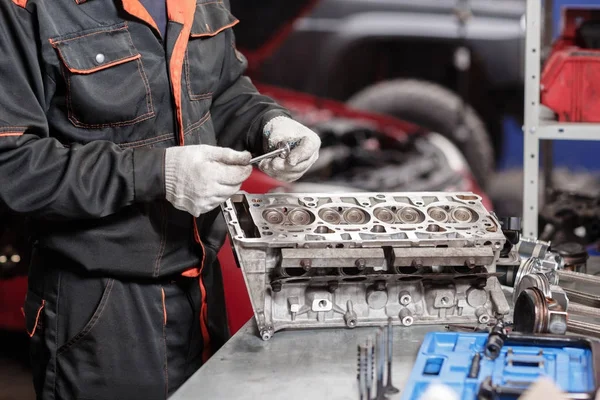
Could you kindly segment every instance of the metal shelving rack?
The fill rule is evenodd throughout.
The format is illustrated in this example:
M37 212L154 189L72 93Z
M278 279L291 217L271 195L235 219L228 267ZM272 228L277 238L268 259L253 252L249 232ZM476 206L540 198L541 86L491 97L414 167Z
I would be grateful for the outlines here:
M600 124L580 123L562 123L555 121L540 120L540 84L541 62L541 31L543 21L542 14L542 0L527 0L526 23L525 76L524 135L524 165L523 235L534 237L538 236L539 189L540 163L540 141L549 140L600 140Z

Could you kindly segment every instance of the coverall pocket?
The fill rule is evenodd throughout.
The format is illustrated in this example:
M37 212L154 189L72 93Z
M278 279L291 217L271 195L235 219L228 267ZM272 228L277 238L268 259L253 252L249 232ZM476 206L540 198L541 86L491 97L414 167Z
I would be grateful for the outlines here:
M58 348L56 358L56 393L59 398L86 400L138 399L164 400L166 391L166 361L164 335L164 319L161 286L153 283L140 284L104 278L80 278L62 273L61 278L61 290L63 294L59 300L59 325L66 331L79 325L79 330ZM95 292L86 296L82 294L81 286L86 286ZM89 302L96 305L89 317L90 309L80 312ZM88 319L84 321L79 314L86 314ZM65 305L61 313L60 308L61 303ZM102 287L95 284L103 281Z
M196 9L185 61L185 70L188 93L191 100L201 100L210 98L219 81L224 61L224 55L231 46L230 41L226 38L225 31L237 24L239 20L233 16L222 1L210 1L204 2L198 1Z
M141 59L141 55L134 46L126 22L97 30L80 32L68 36L50 40L62 62L62 68L66 86L66 104L68 117L72 124L80 128L97 129L114 126L132 125L153 117L154 113L150 88Z

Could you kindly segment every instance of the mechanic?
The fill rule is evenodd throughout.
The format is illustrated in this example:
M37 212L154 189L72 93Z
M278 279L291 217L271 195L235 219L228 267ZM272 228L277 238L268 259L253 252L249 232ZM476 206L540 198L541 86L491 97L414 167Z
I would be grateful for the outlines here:
M236 49L232 27L238 23L223 0L0 0L0 183L0 206L28 217L31 225L32 253L28 292L24 307L31 348L36 393L39 399L163 399L175 391L228 337L221 277L216 256L225 239L226 230L218 206L239 190L241 183L251 174L250 154L262 154L282 142L296 144L287 157L261 161L260 170L282 181L296 181L317 159L320 141L315 133L290 118L289 112L258 91L244 74L248 61Z

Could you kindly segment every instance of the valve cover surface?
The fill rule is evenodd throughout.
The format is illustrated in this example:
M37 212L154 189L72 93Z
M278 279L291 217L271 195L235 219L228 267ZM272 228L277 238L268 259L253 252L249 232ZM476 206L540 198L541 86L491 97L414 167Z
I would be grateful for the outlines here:
M480 197L472 193L434 192L412 192L414 193L282 194L253 195L242 193L233 196L222 207L238 262L242 270L261 336L266 341L277 331L288 328L379 326L391 317L395 325L465 323L485 323L509 313L509 307L495 273L495 266L505 241L498 219L483 207Z

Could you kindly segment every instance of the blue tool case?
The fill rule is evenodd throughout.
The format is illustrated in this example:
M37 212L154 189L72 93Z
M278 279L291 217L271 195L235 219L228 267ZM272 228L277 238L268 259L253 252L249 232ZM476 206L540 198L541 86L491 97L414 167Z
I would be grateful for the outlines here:
M549 377L565 392L576 393L593 393L598 385L594 357L594 348L599 343L583 338L549 336L526 340L527 335L510 335L495 361L484 357L484 347L488 338L488 333L429 332L426 336L421 346L408 382L403 390L402 400L418 400L432 382L442 383L453 389L461 400L470 400L477 399L481 384L485 380L493 386L523 391L532 383L542 376ZM515 399L518 395L508 396L504 395L490 398ZM480 354L480 361L473 363L476 354ZM474 364L478 364L478 372L472 369Z

